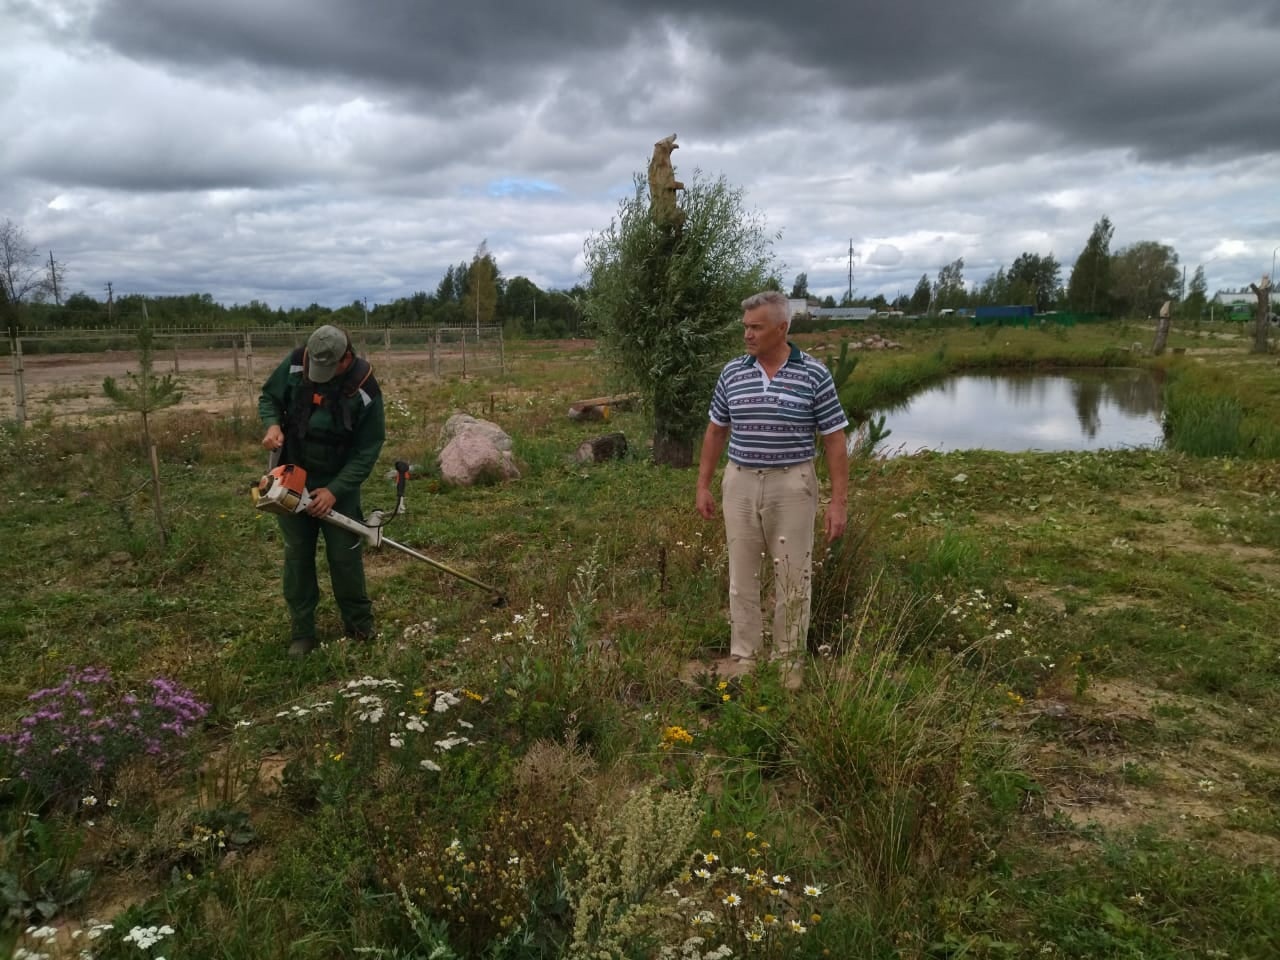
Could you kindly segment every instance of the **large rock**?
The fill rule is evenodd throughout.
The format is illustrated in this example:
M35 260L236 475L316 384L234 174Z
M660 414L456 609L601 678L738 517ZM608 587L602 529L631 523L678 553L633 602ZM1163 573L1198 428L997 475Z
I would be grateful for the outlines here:
M441 434L442 447L438 459L442 479L449 484L467 486L483 481L514 479L521 476L513 458L511 438L496 424L463 414L456 414L448 420Z

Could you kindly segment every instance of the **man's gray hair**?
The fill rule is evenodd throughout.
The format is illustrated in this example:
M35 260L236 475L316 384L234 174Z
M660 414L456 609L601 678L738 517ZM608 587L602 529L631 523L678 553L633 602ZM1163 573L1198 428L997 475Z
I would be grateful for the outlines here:
M742 301L741 306L744 312L767 307L775 317L777 321L783 324L789 330L791 315L789 299L783 292L774 290L765 290L752 295Z

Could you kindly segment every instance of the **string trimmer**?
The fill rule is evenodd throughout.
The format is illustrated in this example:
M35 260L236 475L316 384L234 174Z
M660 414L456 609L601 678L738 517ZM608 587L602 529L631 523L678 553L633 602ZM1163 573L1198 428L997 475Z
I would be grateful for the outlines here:
M398 460L395 464L397 504L389 517L381 510L371 511L368 521L361 521L333 511L319 519L323 522L345 530L358 536L371 548L388 546L424 562L440 571L484 590L493 596L495 608L505 606L506 596L498 589L429 557L405 545L384 536L382 529L390 519L404 512L405 483L410 469L407 463ZM287 515L305 512L312 499L306 487L306 472L298 465L284 464L273 468L263 476L253 491L255 507L262 512Z

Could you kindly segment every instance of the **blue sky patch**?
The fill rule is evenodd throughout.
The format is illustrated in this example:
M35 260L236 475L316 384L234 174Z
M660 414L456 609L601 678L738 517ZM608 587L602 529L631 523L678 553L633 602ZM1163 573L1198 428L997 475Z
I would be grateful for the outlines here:
M563 191L557 186L545 181L516 177L505 177L498 180L490 181L486 189L487 194L492 197L504 197L543 196L549 194L557 194Z

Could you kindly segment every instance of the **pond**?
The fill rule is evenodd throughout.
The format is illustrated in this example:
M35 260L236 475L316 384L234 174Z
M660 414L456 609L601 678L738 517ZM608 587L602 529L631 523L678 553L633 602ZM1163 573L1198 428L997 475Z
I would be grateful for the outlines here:
M940 452L973 449L999 450L1009 452L1086 450L1159 446L1162 442L1162 386L1156 375L1147 370L1103 368L1099 369L1069 369L1032 373L967 374L950 377L917 393L902 404L873 412L873 417L885 416L885 427L893 432L878 448L890 454L913 453L925 448Z

